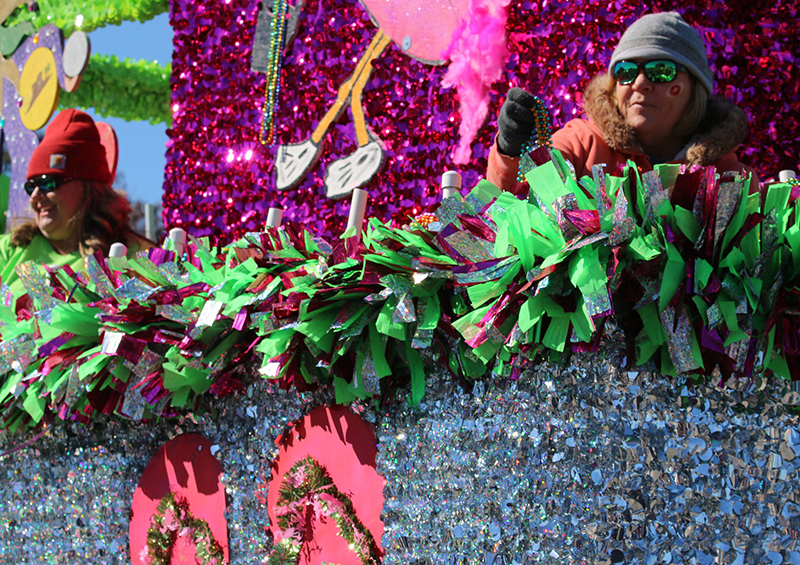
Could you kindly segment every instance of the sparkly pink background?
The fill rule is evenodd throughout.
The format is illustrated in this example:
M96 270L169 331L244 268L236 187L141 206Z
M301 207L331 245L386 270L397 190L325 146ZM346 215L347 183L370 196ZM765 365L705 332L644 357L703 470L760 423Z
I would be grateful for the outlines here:
M351 154L357 146L348 110L329 130L318 166L293 191L277 193L272 176L274 149L257 143L266 75L250 72L250 53L258 6L257 0L222 0L212 3L195 0L172 0L170 18L175 32L172 76L174 119L169 135L163 216L168 227L183 226L192 234L225 243L263 226L269 206L283 207L285 220L303 222L315 234L336 238L347 221L348 201L331 201L324 196L323 175L331 160ZM689 7L673 0L644 3L575 1L512 1L508 20L510 58L506 66L507 78L492 90L491 118L473 143L473 162L459 169L470 189L483 174L500 103L509 87L518 84L545 98L557 126L580 113L580 91L589 77L603 69L621 32L640 15L652 11L678 10L703 33L717 79L717 90L744 108L751 117L751 133L739 156L757 169L764 181L786 168L797 170L800 159L800 105L797 32L798 2L705 1ZM446 67L430 67L406 57L393 43L374 64L374 73L362 94L367 122L386 144L386 165L366 187L372 198L366 214L399 221L438 202L440 173L452 168L451 155L459 123L457 91L439 87ZM300 17L299 31L284 62L276 125L278 139L284 143L305 141L334 98L340 84L348 78L376 30L356 0L308 0Z

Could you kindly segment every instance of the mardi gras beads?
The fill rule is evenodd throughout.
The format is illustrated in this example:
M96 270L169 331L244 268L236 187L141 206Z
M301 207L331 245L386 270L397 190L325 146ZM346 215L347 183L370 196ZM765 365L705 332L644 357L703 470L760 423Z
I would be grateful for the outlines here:
M522 146L517 178L518 182L525 182L525 174L536 166L529 154L538 147L544 147L549 149L551 146L550 132L551 128L551 122L549 113L544 103L538 96L534 96L535 102L534 106L531 111L534 113L534 129L530 139Z
M262 124L258 139L262 145L273 145L275 138L275 127L274 122L276 106L279 99L284 38L286 26L287 0L274 0L273 15L270 39L270 46Z

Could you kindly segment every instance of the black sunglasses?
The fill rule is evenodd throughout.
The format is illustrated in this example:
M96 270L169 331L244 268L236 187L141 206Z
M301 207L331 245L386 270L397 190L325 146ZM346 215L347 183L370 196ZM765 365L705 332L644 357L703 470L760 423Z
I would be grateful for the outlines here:
M685 71L685 67L670 60L654 60L645 62L620 61L615 64L613 70L613 76L617 83L624 85L632 84L636 79L640 72L644 72L645 77L650 81L654 83L665 83L672 82L677 77L677 73L681 71Z
M38 187L41 193L48 193L53 191L65 184L74 180L75 178L46 175L40 175L42 176L31 178L24 183L24 189L28 196L31 196L36 188Z

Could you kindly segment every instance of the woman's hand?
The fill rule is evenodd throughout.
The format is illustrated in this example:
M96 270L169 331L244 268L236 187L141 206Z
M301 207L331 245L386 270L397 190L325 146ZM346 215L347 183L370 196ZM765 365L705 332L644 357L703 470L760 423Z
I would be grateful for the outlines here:
M519 157L523 145L530 139L535 127L535 116L533 110L537 99L531 94L522 89L515 87L510 89L498 117L498 132L496 140L499 151L506 156Z

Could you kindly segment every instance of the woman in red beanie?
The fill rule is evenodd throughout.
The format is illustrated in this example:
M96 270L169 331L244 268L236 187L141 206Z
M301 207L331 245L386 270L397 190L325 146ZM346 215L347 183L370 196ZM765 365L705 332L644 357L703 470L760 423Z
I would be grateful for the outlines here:
M25 292L15 270L16 266L28 261L55 266L68 264L75 270L84 270L84 258L99 250L107 254L112 243L119 242L128 246L129 255L153 245L148 240L134 233L129 226L131 208L127 198L112 188L113 174L110 170L98 129L90 116L78 110L71 109L60 112L47 128L44 138L32 154L25 185L34 219L18 224L9 235L0 236L0 281L9 286L14 296Z

